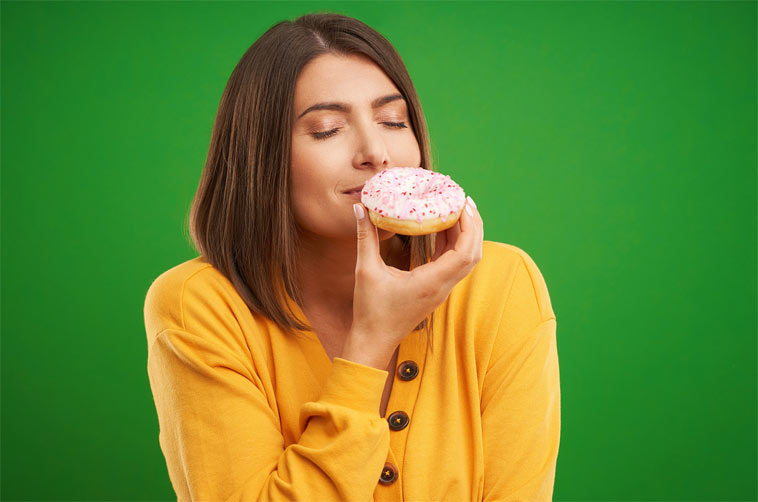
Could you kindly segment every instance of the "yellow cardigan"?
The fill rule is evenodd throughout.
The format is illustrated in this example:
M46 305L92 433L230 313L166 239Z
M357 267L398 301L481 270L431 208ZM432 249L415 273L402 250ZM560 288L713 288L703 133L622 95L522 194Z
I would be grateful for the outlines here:
M148 349L147 370L159 422L159 443L166 460L169 476L179 501L451 501L551 501L560 436L560 389L555 317L543 276L526 251L512 245L484 240L482 259L435 311L433 354L428 352L424 332L411 332L399 347L398 363L385 417L379 417L380 402L388 372L337 357L331 362L315 333L304 331L290 337L264 316L252 315L230 282L200 256L162 272L147 290L144 311ZM296 314L305 320L302 310L290 299Z

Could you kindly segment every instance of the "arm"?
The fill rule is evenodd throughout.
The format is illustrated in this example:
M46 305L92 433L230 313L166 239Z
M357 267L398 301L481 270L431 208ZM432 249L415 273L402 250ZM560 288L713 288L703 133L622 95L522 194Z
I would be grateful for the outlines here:
M543 502L552 500L560 435L560 394L559 367L556 340L556 321L542 277L533 262L527 257L523 265L516 273L497 333L483 385L481 405L484 455L484 501Z
M298 443L284 448L277 415L272 409L258 379L244 359L223 346L196 334L170 328L160 333L148 351L148 372L160 425L160 446L165 456L171 481L179 501L260 500L371 500L389 449L389 432L386 422L376 413L387 372L335 357L333 370L318 401L305 403L301 409L300 421L304 431Z

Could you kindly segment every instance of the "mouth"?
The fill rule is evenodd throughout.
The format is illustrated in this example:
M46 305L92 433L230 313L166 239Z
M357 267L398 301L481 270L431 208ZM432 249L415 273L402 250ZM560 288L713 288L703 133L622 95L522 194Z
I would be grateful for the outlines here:
M351 198L359 200L362 198L361 192L361 189L356 190L353 190L342 193L344 194Z
M355 187L342 192L343 194L352 195L360 195L364 185L359 186Z

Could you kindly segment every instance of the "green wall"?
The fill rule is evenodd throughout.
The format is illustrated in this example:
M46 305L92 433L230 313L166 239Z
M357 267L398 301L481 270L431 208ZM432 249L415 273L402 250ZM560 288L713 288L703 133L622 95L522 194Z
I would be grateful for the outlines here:
M158 425L146 372L146 343L142 313L146 287L162 271L195 256L184 234L185 217L204 163L213 119L225 82L244 51L273 23L316 10L334 10L361 19L385 35L403 56L420 96L441 171L452 176L475 199L485 222L485 239L513 244L529 252L544 274L557 318L562 396L562 433L554 500L615 501L756 500L756 261L756 2L342 2L3 2L0 6L2 25L2 500L175 500L158 442Z

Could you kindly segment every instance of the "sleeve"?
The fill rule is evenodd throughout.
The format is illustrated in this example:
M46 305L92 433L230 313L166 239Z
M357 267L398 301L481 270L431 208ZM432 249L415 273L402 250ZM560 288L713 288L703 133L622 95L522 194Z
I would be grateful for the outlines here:
M334 359L333 369L318 401L305 403L301 408L300 421L304 431L297 443L284 447L277 416L270 407L258 381L244 362L224 348L196 335L178 330L168 330L159 334L149 351L148 373L160 424L159 442L165 457L171 481L179 501L232 501L371 500L389 449L389 432L387 424L377 412L387 372L339 358Z
M196 291L184 292L181 312L176 317L183 325L162 328L155 336L148 336L147 371L159 421L159 442L178 501L371 501L391 444L388 425L377 413L388 372L340 358L334 358L332 370L318 399L301 405L299 418L301 434L298 442L284 446L277 405L255 368L255 364L227 308L206 290L203 294ZM153 292L148 298L148 318L169 319L161 305L176 304L168 287L169 292Z
M481 406L484 459L484 501L521 502L546 502L552 500L560 438L560 394L559 367L556 339L556 321L543 278L535 264L527 255L516 273L500 321L483 385Z

